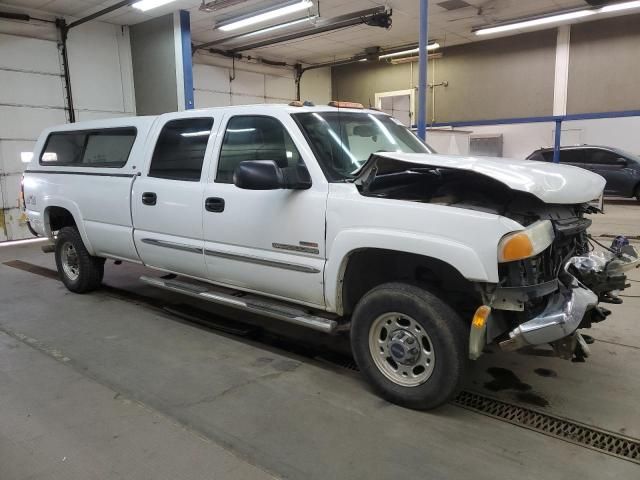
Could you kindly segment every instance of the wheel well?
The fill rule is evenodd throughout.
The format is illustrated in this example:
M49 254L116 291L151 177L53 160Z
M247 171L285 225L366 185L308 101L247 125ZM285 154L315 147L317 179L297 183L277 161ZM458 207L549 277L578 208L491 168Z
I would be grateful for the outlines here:
M463 316L472 311L481 303L480 293L474 288L473 283L463 277L459 271L448 263L435 258L416 254L383 249L365 249L354 252L349 256L342 283L342 296L343 314L347 315L351 313L362 296L373 288L383 283L399 281L416 285L429 289Z
M71 212L66 209L61 207L54 207L48 207L45 213L45 218L49 226L50 232L58 231L64 227L69 226L76 226L76 223Z

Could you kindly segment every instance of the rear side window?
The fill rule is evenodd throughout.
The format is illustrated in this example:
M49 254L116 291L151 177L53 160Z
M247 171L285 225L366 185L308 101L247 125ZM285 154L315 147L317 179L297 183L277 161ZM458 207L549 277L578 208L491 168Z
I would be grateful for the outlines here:
M213 124L213 118L187 118L167 122L162 129L155 147L148 176L153 177L189 181L199 181L200 179L206 149Z
M118 168L122 167L126 164L137 133L136 129L132 127L116 128L67 132L58 132L50 134L48 138L40 158L40 165Z

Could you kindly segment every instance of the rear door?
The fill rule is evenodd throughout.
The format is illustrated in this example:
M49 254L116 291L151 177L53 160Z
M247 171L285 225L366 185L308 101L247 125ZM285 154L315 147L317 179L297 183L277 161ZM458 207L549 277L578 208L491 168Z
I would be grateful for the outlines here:
M200 278L206 278L206 269L203 255L203 235L202 224L203 202L203 171L213 143L210 138L214 137L218 122L215 116L196 112L162 115L149 140L145 169L134 183L131 197L134 228L134 240L142 261L148 266Z

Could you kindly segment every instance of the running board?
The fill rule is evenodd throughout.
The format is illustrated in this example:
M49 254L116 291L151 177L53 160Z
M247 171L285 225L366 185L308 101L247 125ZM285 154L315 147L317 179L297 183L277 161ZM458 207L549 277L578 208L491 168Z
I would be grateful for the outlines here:
M201 283L195 283L145 276L141 276L139 280L148 285L191 296L203 300L225 305L303 326L326 333L336 333L339 324L336 320L311 314L299 307L290 305L283 302L263 297L253 294L236 291Z

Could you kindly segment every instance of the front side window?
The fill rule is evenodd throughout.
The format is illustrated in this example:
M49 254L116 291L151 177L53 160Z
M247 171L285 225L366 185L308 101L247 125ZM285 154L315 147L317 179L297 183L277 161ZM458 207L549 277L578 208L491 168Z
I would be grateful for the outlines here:
M125 165L136 137L136 129L132 127L110 129L52 133L48 138L40 158L40 165L46 165L117 168Z
M619 162L620 155L610 151L597 149L589 149L585 159L585 163L595 165L617 165Z
M281 168L294 167L303 163L301 157L290 136L281 122L272 117L262 116L235 116L230 119L227 125L220 153L216 178L216 183L233 183L233 174L235 169L241 161L256 160L272 160Z
M362 112L332 112L301 113L292 115L304 133L329 179L333 181L353 178L354 174L368 159L373 154L379 152L427 153L433 153L432 149L422 142L402 124L388 115Z
M213 118L186 118L167 122L162 129L158 138L153 155L148 176L175 180L194 181L199 181L201 176L205 153L213 124Z

